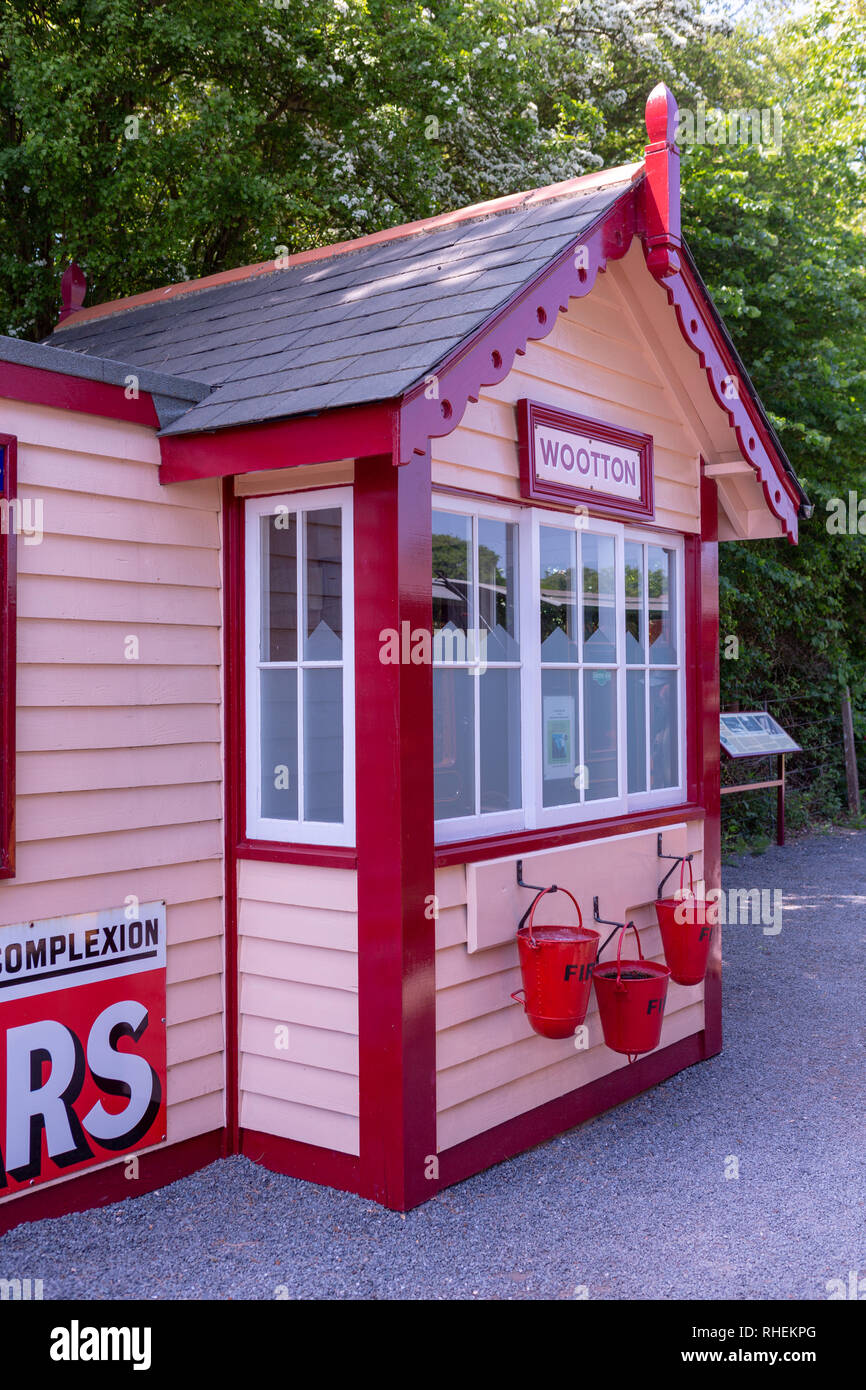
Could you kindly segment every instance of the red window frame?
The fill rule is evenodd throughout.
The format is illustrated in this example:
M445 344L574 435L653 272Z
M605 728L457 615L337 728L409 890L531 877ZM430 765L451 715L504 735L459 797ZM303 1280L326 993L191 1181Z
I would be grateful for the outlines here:
M16 754L15 743L16 698L16 532L9 504L17 497L17 440L15 436L0 433L0 501L6 504L0 510L0 879L14 877L15 777Z

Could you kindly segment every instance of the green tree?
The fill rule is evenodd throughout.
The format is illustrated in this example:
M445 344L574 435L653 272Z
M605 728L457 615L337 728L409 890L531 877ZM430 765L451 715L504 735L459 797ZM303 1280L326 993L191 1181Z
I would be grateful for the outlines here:
M278 246L299 250L583 172L602 163L600 148L630 86L646 92L660 74L676 81L675 47L703 29L692 0L576 0L451 0L423 5L415 0L191 0L0 0L0 330L16 335L41 338L56 322L59 276L71 258L79 260L96 302L271 257Z

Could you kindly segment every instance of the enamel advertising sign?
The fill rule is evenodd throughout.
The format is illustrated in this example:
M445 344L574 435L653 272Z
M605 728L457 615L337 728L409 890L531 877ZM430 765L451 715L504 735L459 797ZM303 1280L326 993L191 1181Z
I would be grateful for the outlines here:
M166 1048L166 903L129 907L0 928L0 1197L65 1176L165 1139Z
M534 499L564 501L613 515L653 517L653 472L652 437L528 400L518 402L518 437L522 496Z

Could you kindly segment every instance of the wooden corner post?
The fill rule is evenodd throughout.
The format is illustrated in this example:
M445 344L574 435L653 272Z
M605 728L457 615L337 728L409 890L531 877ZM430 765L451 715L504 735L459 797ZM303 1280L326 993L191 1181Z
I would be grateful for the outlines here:
M415 647L413 634L432 629L432 499L429 451L400 467L392 453L357 459L355 477L355 585L360 1124L360 1193L400 1211L422 1202L436 1187L434 900L432 668L429 661L412 660L431 646ZM393 633L401 660L393 659Z

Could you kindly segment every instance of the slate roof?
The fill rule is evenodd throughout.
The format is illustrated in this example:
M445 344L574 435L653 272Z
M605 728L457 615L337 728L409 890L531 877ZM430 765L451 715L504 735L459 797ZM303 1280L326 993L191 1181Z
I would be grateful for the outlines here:
M191 287L175 297L124 309L122 301L99 316L59 328L47 342L73 352L99 355L208 385L210 393L161 431L167 435L222 428L398 397L427 374L510 299L548 263L609 210L635 180L635 166L625 166L622 179L577 190L572 182L561 195L463 219L361 245L274 272L205 288Z
M0 362L35 368L87 380L126 387L131 369L136 373L139 389L151 395L161 427L168 425L209 393L209 388L203 383L152 370L133 368L129 362L120 362L44 344L39 344L0 335ZM0 394L2 394L2 366L0 366Z

